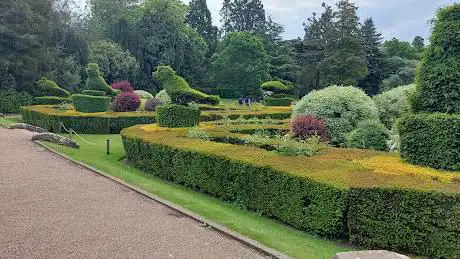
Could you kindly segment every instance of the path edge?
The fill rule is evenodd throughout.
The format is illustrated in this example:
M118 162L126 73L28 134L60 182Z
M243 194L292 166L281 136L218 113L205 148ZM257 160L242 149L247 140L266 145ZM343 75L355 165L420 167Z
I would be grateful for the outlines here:
M202 224L209 226L214 230L227 236L261 253L273 258L284 259L289 259L290 257L245 236L233 231L222 225L206 219L195 213L188 210L165 199L161 198L133 185L127 183L120 179L110 175L83 162L74 159L45 145L39 141L32 141L50 152L90 171L109 179L134 191L141 195L157 202L186 216Z

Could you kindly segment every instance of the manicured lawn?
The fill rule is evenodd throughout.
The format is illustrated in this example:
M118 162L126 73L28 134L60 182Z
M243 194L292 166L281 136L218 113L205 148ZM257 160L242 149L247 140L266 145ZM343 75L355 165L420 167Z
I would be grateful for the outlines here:
M270 219L259 216L254 213L243 210L234 205L168 182L141 172L119 161L125 155L119 135L82 135L90 144L83 141L78 141L81 146L80 150L68 148L54 144L46 143L50 147L75 159L86 163L126 182L172 202L198 214L208 219L218 223L281 252L296 258L332 258L337 252L349 251L355 249L345 244L341 244L323 239L291 228ZM106 139L111 140L111 155L106 155Z

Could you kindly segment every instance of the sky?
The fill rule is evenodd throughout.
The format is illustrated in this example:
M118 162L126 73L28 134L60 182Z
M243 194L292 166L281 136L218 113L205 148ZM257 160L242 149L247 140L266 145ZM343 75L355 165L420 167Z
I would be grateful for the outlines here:
M429 22L434 16L435 11L439 8L452 3L459 2L459 0L352 0L359 8L358 12L362 22L369 17L373 18L377 28L385 39L390 39L394 37L411 42L415 36L419 35L428 40L430 33L430 26ZM274 20L281 24L285 27L285 32L283 36L286 39L293 39L299 37L303 37L304 31L302 25L313 12L320 13L322 10L321 3L325 2L332 5L338 0L262 0L267 14L273 16ZM219 11L221 8L223 0L207 0L208 6L212 13L214 22L218 26L220 23ZM86 0L77 0L83 3ZM190 0L181 0L187 3Z

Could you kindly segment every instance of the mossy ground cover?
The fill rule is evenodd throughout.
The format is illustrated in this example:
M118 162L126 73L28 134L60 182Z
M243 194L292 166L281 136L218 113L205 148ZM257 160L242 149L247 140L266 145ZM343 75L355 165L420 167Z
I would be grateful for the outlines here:
M279 222L242 209L235 204L222 201L207 195L142 172L121 161L125 154L120 135L81 135L90 143L79 141L81 148L77 150L50 143L44 143L48 146L77 160L81 161L133 185L141 188L155 195L159 196L215 222L223 225L232 230L247 236L283 253L295 258L330 259L336 253L358 249L344 243L332 242L316 236L294 229ZM105 151L107 138L111 140L111 154L107 156Z

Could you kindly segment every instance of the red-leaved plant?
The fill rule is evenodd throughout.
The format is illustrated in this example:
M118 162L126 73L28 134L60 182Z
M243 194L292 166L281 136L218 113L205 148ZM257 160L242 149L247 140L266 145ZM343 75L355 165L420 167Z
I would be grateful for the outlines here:
M126 92L134 92L134 88L132 84L128 81L118 81L120 82L116 82L112 83L111 87L114 89L121 90L119 91Z
M140 97L137 94L129 92L125 92L116 96L114 102L114 107L113 107L115 112L122 112L135 111L140 107L141 103Z
M328 139L326 128L326 124L323 120L319 119L312 115L303 115L299 116L292 120L291 125L291 131L294 136L299 137L305 139L309 138L313 136L319 136L323 141L327 141Z

